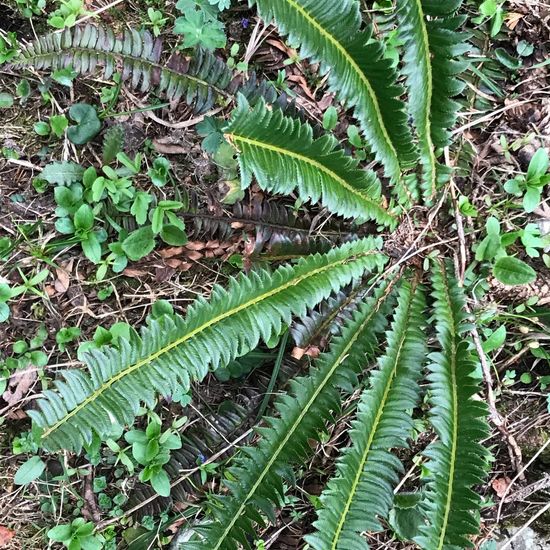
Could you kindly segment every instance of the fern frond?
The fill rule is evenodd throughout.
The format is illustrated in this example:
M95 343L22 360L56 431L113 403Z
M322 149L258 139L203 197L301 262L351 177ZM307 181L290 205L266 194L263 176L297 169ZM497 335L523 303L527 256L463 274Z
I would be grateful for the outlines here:
M260 16L267 21L274 20L281 33L287 36L292 44L300 46L300 56L320 63L322 74L328 73L329 87L346 106L354 109L357 118L378 159L385 167L387 173L397 184L401 179L401 168L415 160L415 153L403 103L398 99L402 94L402 89L396 85L396 72L391 66L391 61L384 58L382 45L376 40L372 40L372 31L361 31L362 20L358 0L255 0Z
M249 187L253 174L262 188L269 191L289 194L296 190L303 201L319 202L332 212L348 218L353 217L364 220L373 219L385 225L395 224L395 219L382 207L380 183L374 172L359 169L356 162L340 148L336 139L330 135L314 140L311 126L286 116L278 109L268 109L264 101L260 100L252 110L245 98L241 96L232 118L225 130L226 136L239 151L239 162L244 188Z
M404 65L409 92L409 109L415 124L419 138L421 159L423 166L423 189L425 197L430 200L448 175L448 170L437 162L436 149L449 145L449 128L455 124L457 111L461 105L451 99L462 91L464 84L455 77L466 69L465 63L457 59L469 49L465 41L465 34L455 31L465 19L454 15L462 3L462 0L439 1L427 0L397 0L400 37L404 43Z
M307 316L295 320L290 330L296 346L305 349L313 344L317 344L330 333L335 334L339 333L343 324L353 317L353 313L356 311L361 299L359 295L365 291L364 287L358 285L353 289L344 289L320 303L308 312Z
M479 382L474 375L476 366L466 334L469 329L463 293L452 273L452 268L441 261L435 264L432 278L435 322L441 350L430 354L429 374L431 411L430 420L439 438L436 442L429 446L425 453L429 460L426 465L429 475L429 480L423 504L426 512L426 520L416 541L421 547L436 550L450 550L473 547L467 536L479 532L478 521L475 516L480 507L481 499L472 489L474 485L482 483L486 473L488 453L479 442L488 436L487 407L483 401L474 399L474 395L480 391Z
M425 335L423 331L425 301L424 294L415 281L411 284L405 283L401 288L392 326L387 335L386 353L379 361L379 369L373 372L369 381L369 388L363 392L349 436L352 443L344 452L337 465L337 473L329 482L321 497L323 506L315 523L316 533L304 537L315 550L335 550L368 549L368 545L361 533L365 531L383 530L377 518L386 518L393 504L393 490L398 480L397 474L402 471L401 462L390 450L408 445L407 439L412 436L413 427L412 412L417 403L420 390L418 384L426 355Z
M265 249L275 255L288 245L294 248L312 248L322 240L326 246L325 251L340 243L355 240L359 236L349 225L335 217L323 219L317 224L323 228L317 232L309 212L296 211L290 207L275 201L266 200L253 196L248 204L244 201L238 202L233 206L231 215L220 215L204 212L196 206L196 197L191 197L195 202L190 211L182 214L188 222L195 238L204 237L226 240L242 232L253 233L254 248L251 255L258 256Z
M80 74L93 73L98 66L102 68L103 78L109 79L120 65L122 72L122 79L129 82L131 86L145 92L156 86L159 93L164 92L170 101L176 101L182 98L198 112L204 112L212 107L218 94L224 94L232 79L232 74L225 63L209 52L198 49L186 68L179 73L160 62L162 43L160 39L154 39L148 31L138 31L134 29L126 29L122 37L116 37L111 28L88 24L84 26L66 29L61 33L50 33L21 47L20 57L13 62L18 66L32 66L37 69L49 69L53 70L70 67Z
M262 271L232 279L227 290L216 286L209 301L200 298L189 310L185 318L175 315L166 315L152 322L129 340L121 340L118 348L108 347L88 352L84 360L88 371L72 370L63 372L65 380L56 382L57 391L47 390L38 404L39 410L28 413L42 430L42 443L46 449L66 448L80 450L83 444L90 441L94 432L103 437L111 432L113 422L124 426L132 422L142 401L152 407L157 393L170 396L178 388L188 389L191 382L205 378L209 368L214 369L254 349L262 338L265 342L282 330L283 323L289 324L293 314L304 315L307 309L362 275L383 265L386 259L374 249L381 244L379 240L368 238L343 245L323 256L311 256L292 266L282 266L272 274Z
M254 531L254 525L264 523L261 513L273 519L273 508L278 505L285 492L283 480L291 477L288 466L299 463L312 453L309 440L317 440L326 423L339 408L341 400L341 387L349 391L356 383L357 374L365 365L375 350L378 337L385 326L385 316L381 311L388 295L389 286L383 285L373 298L366 300L350 322L344 328L340 337L335 338L329 352L321 356L309 375L292 380L290 393L282 396L274 404L279 416L266 418L267 426L259 429L261 437L257 446L244 448L229 473L226 483L231 492L229 496L216 496L213 500L212 512L215 518L215 522L197 529L205 537L198 543L186 543L185 550L236 550L241 543L245 548L251 548L246 536Z

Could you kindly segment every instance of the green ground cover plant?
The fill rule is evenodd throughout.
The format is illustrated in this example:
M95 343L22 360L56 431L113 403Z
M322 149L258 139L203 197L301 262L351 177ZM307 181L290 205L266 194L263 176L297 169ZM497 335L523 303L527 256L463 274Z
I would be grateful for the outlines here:
M503 345L506 328L488 329L497 317L480 319L471 314L467 298L474 275L457 267L458 256L430 231L455 216L455 229L480 214L467 196L455 197L456 167L449 161L457 118L464 107L465 74L472 42L462 0L401 0L382 6L392 25L387 31L364 16L359 0L257 0L251 2L263 22L273 25L302 61L310 63L350 120L345 141L336 136L339 110L332 105L315 125L274 82L238 76L249 67L236 61L240 48L232 48L229 64L211 52L227 45L223 21L230 0L178 1L175 21L158 6L149 6L142 27L126 26L121 34L100 23L74 24L87 13L82 2L70 0L49 14L48 24L60 30L17 45L12 35L0 39L0 59L22 74L29 69L57 76L57 82L72 89L82 76L93 75L114 83L102 89L102 108L75 101L66 114L47 116L34 124L34 132L47 144L63 140L79 151L94 147L96 161L51 160L32 185L54 197L56 235L38 255L76 246L94 267L93 281L107 299L116 288L108 282L162 246L182 249L190 243L191 197L180 190L178 166L161 153L123 151L124 129L110 119L123 88L150 95L149 113L183 101L202 122L198 128L206 152L229 189L223 199L226 208L240 203L247 192L258 190L269 197L292 197L296 209L309 204L339 219L339 238L323 247L315 242L304 252L279 255L249 267L238 254L227 259L240 272L213 286L208 299L199 295L180 315L168 301L158 301L143 322L100 327L78 350L78 366L57 370L52 384L40 372L43 390L26 412L33 425L17 444L32 456L20 466L14 483L24 486L42 478L48 457L63 452L96 467L107 456L119 479L134 476L156 494L168 498L173 490L171 465L185 446L180 432L189 419L184 415L166 426L156 410L163 397L186 405L211 375L227 381L247 375L267 357L281 368L291 330L315 331L316 312L325 328L337 319L332 335L303 370L295 374L269 407L265 400L252 437L239 446L226 466L196 457L202 486L217 478L193 518L188 516L179 548L217 550L261 547L259 533L292 503L291 491L329 432L345 418L343 444L332 452L331 464L300 547L318 550L369 549L368 534L390 529L396 537L424 550L452 550L475 547L485 500L479 493L491 465L489 407L484 400L484 356ZM480 231L471 261L505 286L530 285L538 279L530 260L542 258L549 241L536 223L510 229L493 213ZM530 214L542 205L548 180L548 153L542 147L532 156L527 172L505 182L508 206ZM47 538L70 549L115 548L113 532L96 530L93 521L78 517L48 530ZM49 267L28 275L19 270L23 285L0 282L0 322L9 320L11 300L28 293L43 296L39 287L57 267L53 255ZM6 381L11 370L48 365L40 335L14 343L13 358L0 369ZM501 1L481 5L477 23L489 25L493 36L500 32L504 13ZM409 219L422 209L433 214L396 254L389 245L393 237L410 230ZM427 442L416 456L418 471L416 487L409 488L403 453L422 440ZM80 327L66 325L55 337L59 353L68 353L82 335ZM166 57L160 35L171 25L187 56ZM114 502L96 476L99 506L118 515L122 501ZM70 479L88 470L66 461L58 478ZM26 18L43 7L24 4ZM14 247L11 236L2 245L6 255ZM43 83L42 98L51 97Z

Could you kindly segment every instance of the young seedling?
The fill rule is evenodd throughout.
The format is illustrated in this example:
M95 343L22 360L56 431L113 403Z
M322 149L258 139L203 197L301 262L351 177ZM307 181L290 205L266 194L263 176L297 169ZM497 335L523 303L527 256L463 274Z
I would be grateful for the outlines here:
M130 212L135 218L138 225L142 225L146 223L148 216L149 211L149 207L153 199L152 194L142 191L138 191L135 195L134 200L131 207Z
M106 177L101 176L96 178L91 188L92 192L92 198L93 202L98 202L108 196L115 206L119 206L126 200L134 199L135 189L132 184L131 180L126 177L122 177L113 169L105 165L102 169Z
M37 288L41 283L45 281L49 274L49 269L44 269L40 271L35 275L29 278L27 278L23 272L18 268L17 268L22 280L23 280L23 284L14 287L11 292L13 297L26 294L26 292L30 292L41 298L45 297L43 293Z
M169 429L163 432L160 419L156 414L151 412L148 425L145 431L139 430L133 430L125 434L126 441L132 445L132 454L135 460L145 468L140 472L139 479L144 482L149 481L154 489L159 495L167 497L170 493L170 479L163 467L170 459L170 451L181 448L182 444L181 439L177 430L185 423L187 419L181 419Z
M241 62L237 61L237 57L240 49L240 45L236 41L231 47L230 52L230 56L227 61L227 65L231 68L244 72L248 70L249 65L245 62Z
M182 44L182 48L191 48L199 46L209 50L213 50L217 48L224 48L227 40L224 30L224 25L217 19L218 11L216 7L205 2L201 2L201 6L194 6L187 0L179 0L176 5L177 9L184 13L175 20L174 33L183 35L184 37Z
M33 15L37 15L41 14L46 6L46 0L15 0L17 7L22 15L27 18L31 18Z
M91 207L86 204L81 204L76 210L71 218L70 213L56 221L56 229L61 233L69 235L74 235L76 242L80 242L83 251L85 255L92 263L97 264L100 262L102 253L101 245L107 238L107 232L103 229L96 229L94 226L94 213ZM67 205L73 210L75 198L81 196L81 186L80 191L74 196L71 191L56 194L62 195L66 202L63 201L63 210L67 212ZM59 189L68 189L66 188L57 188L56 191Z
M77 77L77 72L71 67L66 67L64 68L55 70L52 74L52 79L62 85L70 88L73 84L73 80Z
M541 147L535 154L531 160L526 175L519 175L507 182L504 187L507 192L519 197L523 196L523 208L527 213L531 213L537 208L541 201L541 197L543 189L550 181L550 174L548 173L549 163L549 159L547 151Z
M123 152L119 152L116 156L117 160L127 168L132 175L136 175L140 173L143 157L141 153L136 154L133 160L129 158L127 154Z
M37 331L36 335L29 341L23 340L19 340L14 343L12 347L13 355L0 362L0 395L4 392L7 386L7 383L12 373L19 369L23 369L31 365L37 368L40 374L42 368L46 366L48 362L48 357L46 353L40 349L48 335L44 325L41 325Z
M76 340L81 334L81 329L77 327L66 327L57 332L56 337L56 342L60 351L63 352L66 350L66 344L70 343Z
M170 176L170 171L171 165L169 160L164 157L157 157L153 162L152 167L148 170L148 174L151 179L152 183L158 187L163 187L167 182Z
M47 534L48 538L52 541L60 542L69 550L100 550L103 546L105 540L103 536L98 534L94 535L95 526L92 522L88 522L83 518L76 518L69 524L63 525L59 525L49 530Z
M123 250L121 242L112 242L108 246L110 253L105 259L101 261L96 274L96 280L100 281L104 279L110 267L114 273L122 273L127 266L128 262L128 258Z
M12 32L8 32L5 36L0 35L0 64L6 63L10 61L16 57L18 51L16 33Z
M198 466L202 485L206 484L209 476L213 476L216 472L218 467L219 467L219 463L213 462L206 462L202 455L197 458L196 463Z
M125 339L129 338L130 332L130 327L127 323L119 322L110 327L108 330L101 326L97 327L92 340L81 343L78 349L77 355L80 360L82 360L84 354L88 351L94 349L99 349L105 345L110 345L117 346L120 337Z
M185 223L174 213L184 207L183 203L178 201L160 201L157 206L153 209L151 218L152 224L151 228L155 235L160 234L161 238L168 244L175 246L181 246L187 242L187 236L185 232Z
M65 115L54 115L50 117L48 122L44 121L39 121L34 124L34 130L36 134L43 137L47 137L53 135L59 138L64 135L65 131L68 126L68 121Z
M163 16L162 12L151 7L148 7L147 13L149 20L144 24L151 28L155 37L158 37L169 19Z
M507 285L517 285L528 284L536 279L536 273L532 267L522 260L513 256L509 256L506 248L514 244L519 236L522 240L523 244L527 243L528 251L532 251L535 249L533 245L540 246L544 243L535 242L532 227L527 230L506 233L501 235L500 221L492 216L486 221L486 227L487 235L476 248L475 259L480 262L485 261L494 262L493 269L494 276L501 282Z
M13 345L13 353L18 357L8 358L7 362L11 359L15 359L16 368L24 368L29 365L32 365L38 368L41 368L47 365L48 357L46 353L41 349L48 336L47 330L43 324L38 329L34 337L29 341L22 340L16 341Z
M484 0L479 7L479 11L480 15L472 20L475 24L480 24L487 21L490 23L490 33L491 37L496 36L502 28L506 15L503 5L504 5L504 0Z
M76 22L77 18L88 14L84 6L83 0L61 0L58 9L53 12L48 19L48 24L55 28L61 29L74 26Z

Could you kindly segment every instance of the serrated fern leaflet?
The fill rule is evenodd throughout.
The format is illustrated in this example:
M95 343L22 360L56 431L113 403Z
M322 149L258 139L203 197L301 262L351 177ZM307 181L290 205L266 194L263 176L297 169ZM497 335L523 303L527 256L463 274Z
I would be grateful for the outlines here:
M240 151L239 160L244 187L248 187L253 173L260 186L267 190L287 194L297 189L301 199L305 201L320 202L333 213L362 220L373 219L382 224L395 225L395 220L382 206L380 183L374 172L359 169L355 160L344 153L336 139L328 135L314 141L312 127L285 115L278 109L268 110L264 102L260 101L252 111L245 99L241 96L238 107L225 131L228 138Z
M228 290L216 286L209 302L200 299L189 310L185 319L178 316L165 316L143 328L141 336L121 341L119 348L107 347L86 354L87 375L80 371L65 371L66 382L57 382L57 392L47 391L38 403L40 410L28 412L44 431L42 436L44 445L49 448L72 448L77 450L96 433L103 437L111 431L113 421L122 425L131 423L142 401L153 407L156 392L170 396L178 386L188 389L191 380L202 380L208 371L252 350L261 339L267 341L282 330L282 323L289 323L292 314L304 315L307 309L356 278L383 265L385 258L373 250L379 243L369 238L344 245L323 256L310 256L292 267L285 265L272 274L262 271L231 281Z
M277 505L284 492L283 483L289 464L298 463L312 452L307 441L319 438L319 432L331 417L331 411L339 410L340 398L340 388L348 389L354 385L357 373L363 368L376 347L377 337L385 326L384 317L380 312L390 288L385 285L377 293L376 297L366 301L356 313L354 317L344 328L341 336L335 339L329 352L321 356L310 375L291 381L291 394L283 395L276 403L276 409L280 416L266 419L268 426L260 429L261 438L257 447L245 448L230 473L230 479L236 480L226 482L231 491L230 497L216 497L212 510L217 522L202 529L205 537L203 542L193 544L186 543L185 549L233 550L246 540L247 533L254 533L254 523L264 523L257 509L272 517L272 506Z
M447 2L435 2L428 0L397 0L400 37L405 44L404 55L404 70L406 74L409 93L409 109L418 133L423 171L423 189L425 198L431 200L440 186L448 175L448 170L439 164L436 157L436 148L444 147L449 144L448 129L455 124L458 105L452 98L462 91L463 86L455 76L464 70L465 65L455 59L468 50L463 34L456 32L456 28L464 19L453 16L461 5L462 0L451 0Z
M436 327L441 350L430 355L429 371L431 412L430 419L439 439L428 448L425 453L429 460L426 466L430 479L423 504L428 518L415 541L423 548L438 550L473 547L468 536L479 532L478 521L474 515L480 506L480 497L471 488L482 482L485 476L488 453L479 442L488 436L487 408L484 402L473 398L479 391L479 381L473 376L476 365L465 336L470 327L466 322L468 315L464 308L465 302L463 294L452 274L451 268L439 261L435 264L432 279Z
M407 166L415 159L413 143L408 127L403 103L398 99L403 91L396 84L396 75L389 60L383 57L383 48L379 42L371 39L371 31L361 31L361 16L357 0L326 0L322 2L315 0L255 0L260 16L267 21L274 20L283 35L288 35L290 43L299 45L302 56L321 63L321 71L329 74L329 86L338 94L338 98L348 106L353 107L362 129L388 174L395 183L400 182L402 167Z
M379 368L372 373L369 379L369 387L362 394L355 419L349 435L352 445L344 451L338 462L336 475L331 479L321 497L323 507L319 513L319 519L314 523L315 533L304 537L315 550L331 550L368 549L368 545L361 533L381 529L379 518L386 518L393 503L393 491L402 468L400 461L391 453L392 448L406 447L413 430L412 411L416 406L420 392L418 381L421 376L426 353L425 336L423 331L425 302L423 292L414 281L411 285L404 283L399 293L398 304L391 329L387 335L386 353L379 361Z
M197 49L189 62L177 54L170 63L161 61L162 41L154 38L147 30L126 29L121 37L116 36L110 27L88 25L65 29L62 33L50 33L22 46L20 54L13 62L19 67L32 66L37 69L59 69L70 67L80 74L90 74L100 67L103 78L108 79L119 70L122 80L135 89L146 92L154 88L163 93L173 102L183 99L197 112L205 112L214 105L219 96L230 95L233 74L224 62L208 51ZM239 90L252 101L259 96L265 95L269 101L275 101L276 94L272 86L268 87L253 76Z

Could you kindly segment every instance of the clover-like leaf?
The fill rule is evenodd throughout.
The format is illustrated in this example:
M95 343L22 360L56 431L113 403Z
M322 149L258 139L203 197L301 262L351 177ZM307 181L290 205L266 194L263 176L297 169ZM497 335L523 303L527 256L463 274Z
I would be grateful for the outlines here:
M69 117L78 124L67 128L67 136L71 142L77 145L82 145L88 143L97 135L101 128L101 123L93 106L83 103L77 103L72 106L69 111Z

